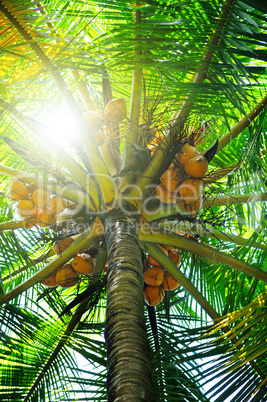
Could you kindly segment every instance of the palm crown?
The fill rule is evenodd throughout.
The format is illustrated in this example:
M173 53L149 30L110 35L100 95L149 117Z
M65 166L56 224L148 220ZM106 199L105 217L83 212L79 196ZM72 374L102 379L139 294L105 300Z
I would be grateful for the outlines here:
M263 401L266 396L266 302L265 187L266 107L265 82L266 8L261 1L188 2L144 1L28 2L0 1L2 62L1 73L2 142L0 171L2 175L1 221L1 393L5 401L79 400L210 401ZM60 141L48 129L46 118L65 101L75 124L75 133ZM82 356L86 361L84 366L76 360Z

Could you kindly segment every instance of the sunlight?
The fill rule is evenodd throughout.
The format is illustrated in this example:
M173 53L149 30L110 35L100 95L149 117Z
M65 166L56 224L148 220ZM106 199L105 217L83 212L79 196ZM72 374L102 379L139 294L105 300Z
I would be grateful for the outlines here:
M75 136L75 131L76 127L74 119L67 106L63 105L58 110L47 117L45 124L49 130L50 133L54 140L62 145L64 145L65 140L72 140Z

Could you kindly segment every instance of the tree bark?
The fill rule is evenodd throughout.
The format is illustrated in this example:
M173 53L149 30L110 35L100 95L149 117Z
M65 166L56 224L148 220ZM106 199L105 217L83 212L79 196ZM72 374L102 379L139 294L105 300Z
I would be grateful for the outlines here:
M107 274L107 303L105 335L107 348L108 363L107 392L109 402L132 401L142 401L149 402L155 401L152 385L152 371L150 359L149 347L145 325L143 289L143 267L141 254L135 222L121 211L114 211L107 217L105 225L105 232L109 264Z

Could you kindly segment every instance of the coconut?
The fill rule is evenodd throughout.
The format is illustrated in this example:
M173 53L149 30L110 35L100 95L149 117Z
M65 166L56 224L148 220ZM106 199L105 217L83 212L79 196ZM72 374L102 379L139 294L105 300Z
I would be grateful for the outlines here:
M163 282L164 272L162 268L161 267L153 266L154 267L149 267L143 274L145 284L146 283L149 285L154 286L158 286Z
M92 257L90 255L83 253L84 254L79 254L75 256L72 262L72 266L75 271L82 274L87 275L93 273L94 269L94 265Z
M53 287L57 286L56 276L57 272L57 270L55 271L46 277L42 280L39 282L41 283L48 287Z
M176 158L179 163L183 168L187 161L194 157L199 155L199 153L196 149L196 148L187 143L186 143L176 155Z
M207 159L203 156L199 155L201 156L196 156L187 161L185 165L184 166L184 170L187 175L193 178L202 178L206 173L208 169L208 163Z
M179 170L178 168L173 165L172 165L164 172L160 179L162 183L167 189L168 191L175 192L175 191L178 187L182 181L186 179L186 176L182 169Z
M56 282L59 286L68 288L73 286L78 282L79 278L78 274L75 272L70 264L65 264L57 270L56 277Z
M164 299L165 293L164 289L160 286L147 286L144 290L143 292L145 301L148 305L152 306L156 306Z
M54 250L57 255L61 254L62 252L74 242L74 239L71 237L67 237L67 238L60 240L56 241L53 247Z
M10 180L8 184L8 191L9 195L12 199L17 201L30 198L29 197L29 192L27 186L21 181L14 179L15 180Z
M46 228L47 227L52 226L56 224L56 220L54 215L50 209L46 207L44 208L42 208L37 216L38 226Z
M83 115L93 135L94 134L98 132L98 131L102 129L103 125L103 122L101 117L97 112L93 111L87 111Z
M54 215L60 214L60 213L64 211L67 205L67 204L66 200L56 195L52 197L49 202L49 207Z
M35 205L33 203L30 199L24 199L19 201L16 207L17 212L20 216L24 218L28 218L31 216L33 216L36 209Z
M180 185L179 190L179 196L183 199L188 202L193 202L197 200L200 196L202 191L203 183L204 182L200 179L187 179Z
M149 263L153 266L157 267L161 266L160 265L155 259L150 256L148 258ZM168 252L163 246L159 245L158 246L163 252L166 256L168 256Z
M179 287L181 285L167 272L165 272L164 275L164 277L162 285L161 285L164 290L167 291L173 290Z
M39 208L43 208L47 206L50 200L50 195L47 191L46 189L40 188L36 188L38 189L34 191L32 195L32 199L35 205Z
M117 124L121 123L126 117L127 113L127 109L126 104L124 98L117 98L119 99L114 99L108 102L105 107L104 111L104 115L105 119L108 123Z

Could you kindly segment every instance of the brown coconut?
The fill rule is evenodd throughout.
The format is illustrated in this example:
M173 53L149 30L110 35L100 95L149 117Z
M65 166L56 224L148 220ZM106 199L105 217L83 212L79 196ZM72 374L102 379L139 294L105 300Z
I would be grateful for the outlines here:
M164 276L164 272L162 268L157 266L154 266L147 268L143 274L144 280L144 282L151 286L160 286L163 281Z
M167 272L165 272L164 275L164 277L162 285L161 285L164 290L167 291L173 290L179 287L181 285Z
M144 290L143 292L145 301L148 305L152 306L156 306L164 299L165 293L164 289L160 286L147 286Z
M67 237L67 238L60 240L56 241L53 247L54 250L57 255L61 254L62 252L74 242L74 239L71 237Z
M56 284L62 287L68 288L73 286L78 282L79 278L78 274L75 271L70 264L65 264L57 270L56 277Z

